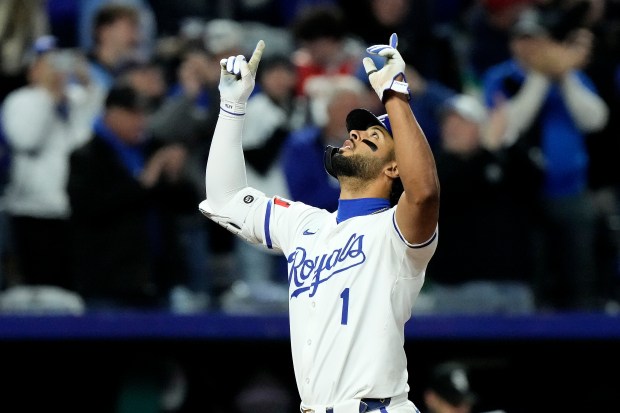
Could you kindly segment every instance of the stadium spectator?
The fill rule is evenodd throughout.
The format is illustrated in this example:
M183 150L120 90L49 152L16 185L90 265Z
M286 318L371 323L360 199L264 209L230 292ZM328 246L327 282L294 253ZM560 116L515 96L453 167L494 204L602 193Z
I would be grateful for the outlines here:
M28 66L27 58L31 51L31 46L39 37L49 34L49 16L46 9L46 2L42 0L5 0L0 2L0 103L5 99L6 95L16 88L23 86L28 82L27 78Z
M470 413L477 401L477 396L471 388L469 374L468 370L464 364L457 362L444 362L433 367L423 393L423 400L426 407L425 413Z
M490 68L482 79L485 101L491 108L501 101L508 106L507 137L527 141L531 148L530 154L538 156L543 173L543 180L536 200L537 206L535 248L540 254L536 259L535 279L538 304L542 308L555 309L592 310L600 307L601 295L595 261L596 212L588 185L589 160L587 148L588 134L601 130L607 123L609 110L590 78L582 71L588 62L593 40L591 32L577 25L567 27L561 15L543 13L539 8L530 8L523 12L513 27L510 43L512 57Z
M55 37L42 35L34 44L28 74L28 84L11 92L4 101L2 109L2 123L10 154L10 174L6 189L4 203L11 222L12 244L19 280L13 280L27 285L46 284L73 290L75 286L70 269L70 257L69 220L71 209L66 187L68 178L70 153L89 140L91 125L99 110L98 103L105 92L90 81L85 63L72 56L65 56L57 46ZM70 76L75 77L80 82L68 82Z
M288 138L283 151L283 164L289 192L293 200L301 201L313 206L335 212L338 206L339 190L338 182L325 171L323 160L326 144L341 145L343 136L347 136L346 124L345 120L348 113L354 108L368 106L369 98L366 86L354 76L341 76L321 85L320 95L326 99L325 110L326 123L322 124L313 123L301 129L294 131Z
M139 58L138 51L140 40L139 10L133 6L110 3L102 6L93 17L92 31L93 41L92 48L88 49L88 56L93 79L98 84L107 89L113 85L119 72L127 62Z
M520 144L505 145L502 140L506 114L500 109L489 115L482 102L472 95L459 94L445 101L441 111L441 143L435 154L438 176L442 186L442 206L439 217L443 224L442 241L436 251L437 259L430 261L427 273L427 284L423 296L429 300L420 300L416 312L479 314L520 314L531 313L536 309L530 275L532 270L532 253L530 249L532 200L535 189L539 184L539 170L530 160Z
M258 90L248 101L244 125L243 144L248 185L263 188L266 194L278 194L286 198L290 198L282 163L282 150L290 133L301 128L306 122L306 106L304 100L295 95L297 73L289 57L276 55L264 58L261 64L261 71L257 73L256 86ZM223 297L224 308L230 311L272 311L285 312L288 306L286 258L236 238L235 250L238 264L238 282ZM249 288L240 288L239 283L247 283ZM251 292L250 297L238 293Z
M179 214L195 209L196 193L193 184L182 174L188 151L182 144L174 143L165 145L145 133L148 101L131 87L120 85L110 89L105 102L105 112L95 123L92 137L87 144L72 153L68 186L72 210L74 265L78 291L84 298L89 309L134 307L141 308L161 308L167 306L171 288L186 281L186 270L180 249L175 217Z

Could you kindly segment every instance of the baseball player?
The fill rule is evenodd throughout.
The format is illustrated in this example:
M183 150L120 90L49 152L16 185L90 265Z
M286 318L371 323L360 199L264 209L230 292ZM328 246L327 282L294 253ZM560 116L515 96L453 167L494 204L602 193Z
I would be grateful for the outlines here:
M367 51L386 58L385 65L378 71L370 57L363 60L371 84L386 107L387 116L377 117L364 109L354 109L347 117L348 136L340 148L326 148L325 169L339 180L341 190L338 210L333 213L279 197L267 197L257 188L247 187L241 140L246 102L253 88L256 73L265 44L260 40L249 62L241 55L222 60L220 83L221 107L206 168L206 199L198 206L203 214L249 242L282 252L288 259L289 302L291 346L296 381L301 400L300 408L303 413L357 413L369 411L411 413L419 411L408 398L409 385L404 340L404 328L424 280L426 267L436 248L438 229L439 185L432 152L410 109L408 87L404 77L405 63L396 48L398 37L394 34L387 45L370 46ZM395 203L390 202L391 191L400 182L404 190Z

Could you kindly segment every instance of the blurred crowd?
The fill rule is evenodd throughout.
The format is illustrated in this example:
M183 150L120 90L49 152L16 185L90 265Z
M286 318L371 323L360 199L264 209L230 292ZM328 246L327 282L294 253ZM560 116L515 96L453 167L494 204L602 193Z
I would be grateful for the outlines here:
M233 55L249 55L260 38L267 44L245 120L243 143L249 184L265 192L335 211L339 192L336 181L325 172L322 159L326 144L340 146L347 133L344 120L351 108L364 107L379 115L385 111L369 84L361 62L369 45L387 42L391 33L398 34L412 96L411 106L435 154L441 186L440 241L414 312L421 314L522 314L550 311L617 311L620 300L620 112L620 1L616 0L263 0L259 1L73 0L3 0L0 7L0 311L82 312L100 310L139 309L179 312L286 313L288 297L286 259L241 241L200 214L197 206L204 197L204 169L219 108L220 59Z

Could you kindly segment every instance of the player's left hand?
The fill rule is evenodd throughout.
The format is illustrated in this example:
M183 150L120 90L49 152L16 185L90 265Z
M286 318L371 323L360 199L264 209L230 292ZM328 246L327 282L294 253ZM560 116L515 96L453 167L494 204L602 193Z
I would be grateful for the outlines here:
M255 80L258 66L262 56L265 45L264 41L260 39L248 63L243 55L231 56L220 61L221 69L219 87L222 109L228 112L237 115L242 115L245 111L245 106L250 95L255 85Z
M370 83L382 102L384 99L384 91L391 90L407 95L410 100L410 94L408 85L405 76L405 71L406 65L401 55L397 50L398 40L397 34L393 33L390 37L389 45L375 45L367 48L368 53L374 54L387 58L384 66L378 71L372 59L368 57L363 59L363 64L369 79Z

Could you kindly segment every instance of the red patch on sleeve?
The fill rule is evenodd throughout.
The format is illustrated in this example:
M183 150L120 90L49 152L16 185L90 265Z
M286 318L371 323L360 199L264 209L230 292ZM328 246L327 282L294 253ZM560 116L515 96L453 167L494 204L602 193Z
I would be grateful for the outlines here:
M277 197L274 198L274 203L277 205L287 208L290 206L290 203L281 199Z

